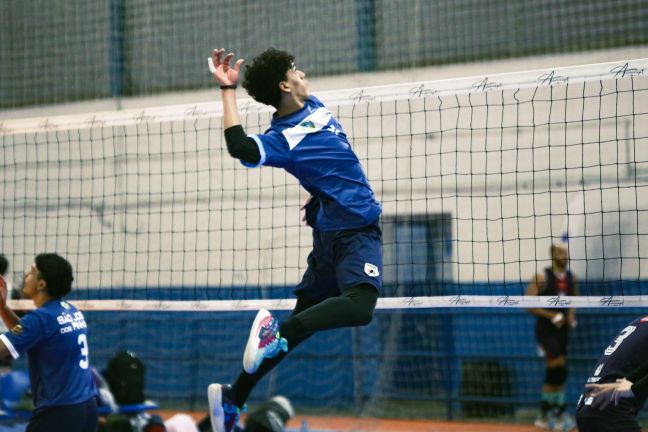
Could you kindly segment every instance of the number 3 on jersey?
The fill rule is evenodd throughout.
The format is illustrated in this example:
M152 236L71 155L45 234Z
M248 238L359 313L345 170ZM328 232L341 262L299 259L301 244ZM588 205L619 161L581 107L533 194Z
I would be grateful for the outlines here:
M80 347L81 353L81 359L79 362L79 366L83 369L87 369L89 365L88 356L89 352L88 351L87 339L86 334L80 334L78 337L78 344L81 348Z
M611 355L621 344L629 335L633 333L636 328L635 326L628 326L622 330L615 340L606 348L604 354L607 355Z

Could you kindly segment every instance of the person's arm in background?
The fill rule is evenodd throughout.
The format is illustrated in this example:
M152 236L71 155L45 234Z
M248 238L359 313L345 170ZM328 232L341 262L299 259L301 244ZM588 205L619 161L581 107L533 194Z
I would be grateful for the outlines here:
M575 308L572 308L567 310L567 325L573 328L576 327L577 323L576 318L576 312ZM577 277L572 274L573 292L574 297L579 295L579 290Z
M221 94L223 106L223 125L224 133L228 150L231 156L239 159L247 163L258 164L261 158L259 149L255 141L247 136L241 124L237 105L235 88L238 84L240 69L245 60L240 59L235 63L234 67L230 67L230 63L235 53L229 53L223 57L224 48L213 50L210 68L216 81L221 88Z
M557 327L562 327L565 322L565 314L541 308L528 308L528 312L535 316L548 319ZM543 274L538 273L533 278L527 288L526 295L531 296L538 296L541 291L541 287L544 286L545 280Z
M7 283L4 277L0 276L0 315L6 327L10 330L18 324L20 320L14 312L8 307L6 303L8 295ZM11 356L11 352L3 341L0 345L0 358L5 358Z
M5 279L0 275L0 315L5 325L9 330L16 326L20 322L20 318L11 310L7 304L8 294L7 283Z

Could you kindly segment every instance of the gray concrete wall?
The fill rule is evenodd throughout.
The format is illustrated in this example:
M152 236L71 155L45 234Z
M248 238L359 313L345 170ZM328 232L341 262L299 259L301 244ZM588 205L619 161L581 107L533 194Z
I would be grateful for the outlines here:
M0 62L1 66L0 91L0 106L5 107L46 104L74 100L104 98L110 95L109 9L107 1L63 0L7 0L0 7Z
M213 47L226 47L249 59L269 46L290 50L297 56L301 68L316 76L358 72L368 67L372 70L400 70L423 66L601 49L645 45L648 41L648 0L627 0L517 1L495 0L338 0L334 2L286 0L262 1L256 0L186 1L158 0L5 0L0 6L0 25L3 37L0 43L0 62L3 66L0 84L0 109L100 98L111 95L111 65L123 61L124 96L143 95L210 87L211 79L203 64ZM116 54L111 39L111 28L117 15L111 14L113 4L124 4L122 54Z

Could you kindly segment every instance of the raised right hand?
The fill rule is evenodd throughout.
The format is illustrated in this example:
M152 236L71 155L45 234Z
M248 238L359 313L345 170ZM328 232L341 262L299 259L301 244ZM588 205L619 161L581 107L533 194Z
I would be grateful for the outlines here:
M227 85L238 85L240 68L244 62L244 59L237 60L234 67L230 67L230 62L234 55L235 54L231 52L223 57L225 51L223 47L219 49L214 49L212 53L211 60L213 64L214 68L212 71L214 77L217 83L222 86Z

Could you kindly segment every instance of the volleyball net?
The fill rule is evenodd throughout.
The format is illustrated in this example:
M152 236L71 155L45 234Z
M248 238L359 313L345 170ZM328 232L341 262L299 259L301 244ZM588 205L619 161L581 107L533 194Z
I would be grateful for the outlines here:
M329 92L316 94L341 122L383 208L384 287L374 322L366 328L325 332L291 355L292 366L274 372L255 395L280 392L316 408L341 406L378 414L388 406L413 417L416 404L435 401L442 413L473 405L506 412L509 402L535 403L544 367L536 360L531 317L521 308L549 306L599 308L596 314L583 311L573 348L585 371L610 337L648 303L648 138L648 59L623 62ZM137 351L150 365L149 388L154 397L201 407L207 383L235 378L253 312L262 307L279 312L294 307L292 289L301 279L311 247L311 230L301 224L299 208L307 196L292 176L276 168L246 169L228 155L223 137L222 108L215 93L215 103L3 121L1 125L0 205L2 209L1 247L16 273L27 267L39 251L56 251L70 260L76 270L72 301L87 312L89 325L97 338L93 348L97 361L107 359L119 346ZM524 297L524 290L535 273L550 265L550 245L566 242L571 256L570 268L579 279L581 296L568 298ZM247 133L261 133L269 126L272 110L246 99L238 101ZM496 390L470 390L482 376L494 377ZM582 383L574 381L570 391L575 394ZM24 299L13 306L30 306Z

